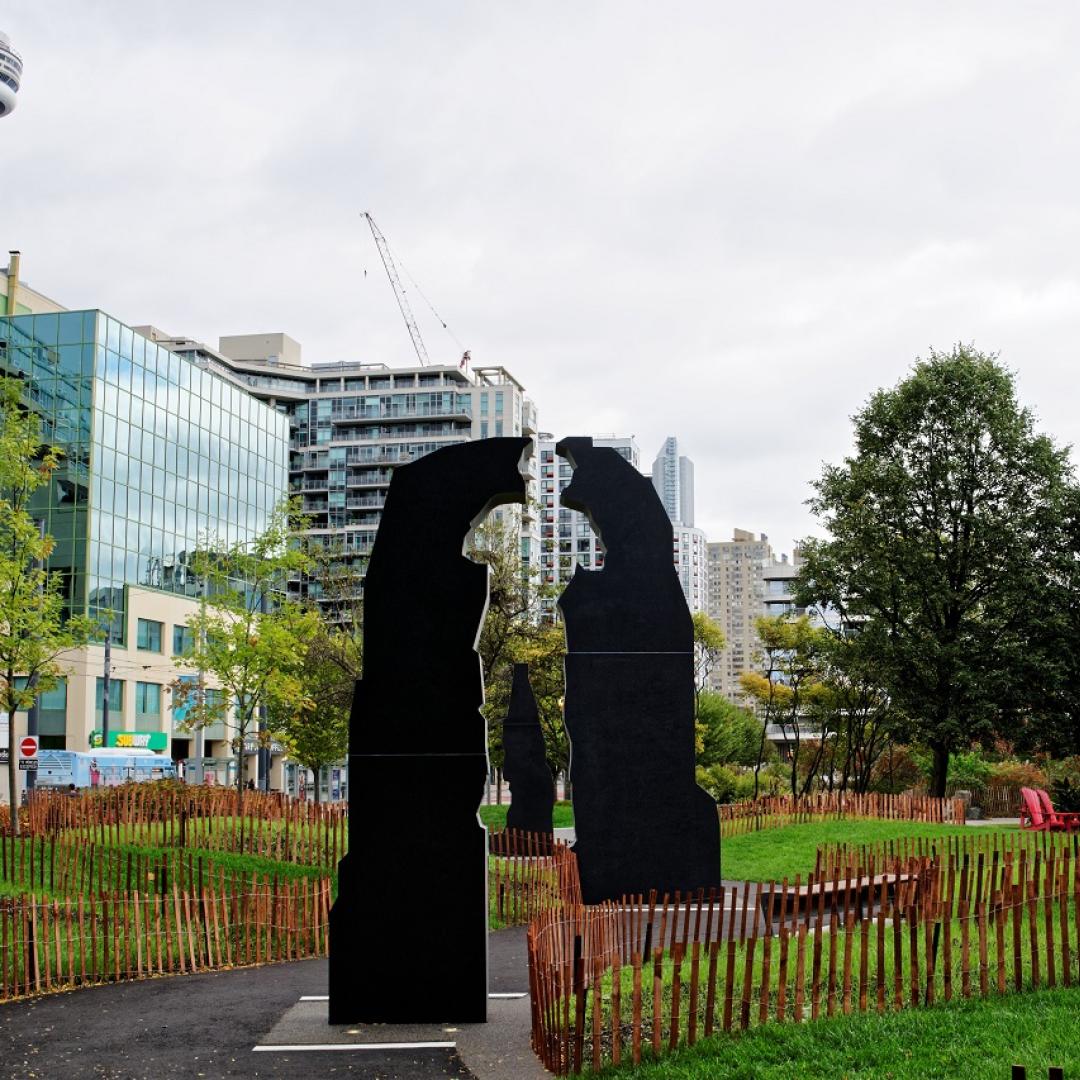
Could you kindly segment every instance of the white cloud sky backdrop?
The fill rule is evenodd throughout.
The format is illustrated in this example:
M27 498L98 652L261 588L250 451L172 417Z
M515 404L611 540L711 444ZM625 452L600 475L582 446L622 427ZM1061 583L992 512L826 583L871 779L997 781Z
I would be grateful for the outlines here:
M542 427L558 434L635 433L646 466L669 433L696 463L698 524L721 540L736 526L767 532L780 550L815 528L803 503L823 461L837 461L850 449L850 416L876 387L896 383L917 355L963 340L1002 354L1043 428L1069 444L1080 434L1076 356L1080 330L1080 7L1074 3L594 3L232 3L14 0L0 18L26 65L18 110L0 123L0 245L23 250L23 278L69 307L100 306L129 323L147 322L215 344L220 334L283 330L302 342L305 361L412 362L411 346L361 212L370 209L402 261L479 364L505 364L537 400ZM455 363L459 352L413 291L410 296L433 360Z

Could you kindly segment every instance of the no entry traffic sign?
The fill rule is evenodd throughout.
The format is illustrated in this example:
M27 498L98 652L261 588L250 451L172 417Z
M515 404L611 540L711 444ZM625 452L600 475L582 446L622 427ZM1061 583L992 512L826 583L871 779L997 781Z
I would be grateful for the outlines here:
M20 754L22 758L36 758L38 749L38 739L34 736L26 736L20 742Z

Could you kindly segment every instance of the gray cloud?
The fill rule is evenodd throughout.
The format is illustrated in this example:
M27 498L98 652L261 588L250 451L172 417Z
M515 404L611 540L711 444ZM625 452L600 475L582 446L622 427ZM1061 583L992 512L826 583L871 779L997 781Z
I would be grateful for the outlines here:
M1076 440L1075 346L1080 318L1080 160L1075 137L1080 75L1074 63L1080 19L1074 4L677 3L519 4L155 4L21 1L5 10L4 26L27 63L19 110L0 124L3 243L23 248L28 280L57 299L214 341L222 333L282 328L302 341L307 359L409 362L412 352L359 211L371 209L397 252L479 363L506 363L531 390L549 430L635 432L648 461L669 432L696 461L699 517L715 539L737 526L768 532L784 548L814 527L803 506L810 479L849 448L850 416L874 388L897 381L918 354L965 339L998 351L1017 372L1022 396L1061 441ZM458 351L413 297L433 357L450 361Z

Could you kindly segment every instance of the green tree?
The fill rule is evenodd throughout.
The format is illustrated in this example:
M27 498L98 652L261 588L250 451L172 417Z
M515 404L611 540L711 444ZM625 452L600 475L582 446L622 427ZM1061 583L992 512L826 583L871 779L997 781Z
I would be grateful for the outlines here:
M752 768L757 762L762 723L750 710L734 703L719 693L704 691L699 695L696 728L696 764L706 768L716 765L732 765Z
M283 710L275 699L269 717L272 729L286 743L292 756L306 769L311 769L315 775L315 801L320 797L319 775L322 769L345 757L348 751L350 721L355 685L362 673L362 640L359 620L334 625L317 618L314 624L313 636L307 640L303 669L303 699L299 708L294 708L290 702Z
M84 645L91 635L92 624L82 615L65 620L61 577L44 569L54 546L53 539L43 533L29 510L33 493L48 485L62 458L60 449L42 444L38 417L22 406L19 381L5 378L0 380L0 706L7 718L9 759L7 768L12 834L18 835L18 777L15 741L15 713L31 708L38 694L54 687L62 673L56 658L64 651Z
M705 613L699 611L692 614L694 644L696 708L700 709L700 698L707 689L710 675L726 644L725 636L719 625Z
M362 585L364 565L342 545L306 542L305 547L308 559L303 575L319 619L307 644L304 665L304 700L300 709L286 708L282 714L270 716L275 731L301 766L315 773L315 800L321 796L320 772L342 758L348 753L350 721L356 682L363 674L363 618Z
M493 765L502 768L502 722L507 712L514 663L526 663L540 714L548 763L556 773L567 769L569 750L562 719L562 701L564 690L563 660L566 642L561 625L551 622L556 590L540 584L537 568L523 568L516 514L504 511L500 518L492 514L475 529L467 549L468 557L489 567L489 605L478 643L484 676L485 700L483 712L487 720L490 755Z
M193 730L222 722L232 734L231 745L236 758L238 793L243 787L244 742L256 735L262 745L270 741L273 729L258 732L258 716L263 707L278 726L310 707L303 670L308 644L319 630L318 614L284 598L287 577L307 567L307 556L294 544L295 530L287 501L274 510L266 530L252 542L224 545L211 538L193 558L192 571L203 585L198 612L188 620L192 641L190 650L175 660L180 667L197 669L201 676L212 676L223 692L211 699L198 685L182 678L173 682L174 706L185 708L184 726Z
M847 622L872 624L876 632L878 671L891 700L906 715L912 735L933 751L932 793L944 795L950 753L1015 721L1039 695L1029 660L1034 636L1025 611L1039 587L1070 477L1065 451L1035 432L1031 414L1017 403L1013 376L991 356L960 345L948 353L933 352L893 389L877 391L854 419L855 451L840 466L826 465L810 504L831 538L806 543L798 600L831 604Z
M759 791L758 779L766 754L768 726L778 725L790 751L790 788L793 795L799 794L801 751L809 712L827 692L821 681L821 648L827 631L812 624L808 616L763 616L755 621L763 670L743 672L738 679L744 694L755 705L763 723L755 768L755 798ZM804 791L809 789L814 777L803 778Z
M1029 663L1025 676L1043 689L1043 695L1034 701L1026 715L1020 716L1007 733L1008 740L1023 754L1047 754L1055 758L1069 758L1080 746L1080 488L1072 484L1064 495L1062 512L1056 519L1058 534L1055 543L1049 543L1041 594L1031 594L1021 611L1031 625L1034 648L1026 655Z
M821 638L821 677L823 691L811 707L811 718L816 721L823 735L815 771L820 770L830 790L836 787L845 792L850 785L857 793L867 792L877 760L891 745L902 719L883 686L878 669L879 646L875 639L877 628L866 626L859 632L831 632Z

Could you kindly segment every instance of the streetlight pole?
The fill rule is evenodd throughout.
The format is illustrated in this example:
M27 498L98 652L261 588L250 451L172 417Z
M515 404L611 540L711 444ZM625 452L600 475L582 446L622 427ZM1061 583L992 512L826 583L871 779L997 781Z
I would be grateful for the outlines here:
M27 716L27 735L36 737L38 733L39 721L39 702L37 692L37 686L39 679L39 673L35 670L28 679L27 688L33 695ZM26 789L28 798L35 788L37 772L29 769L26 773ZM46 525L45 518L38 520L39 539L44 542ZM40 569L43 564L40 560L35 560L35 568Z
M111 675L111 626L106 629L104 649L103 694L102 717L102 730L101 745L103 749L108 746L110 711Z
M265 702L259 706L257 765L258 786L261 791L268 792L269 788L271 761L271 753L269 745L265 745L267 724L267 707ZM265 616L267 612L267 599L265 589L260 596L260 615Z

